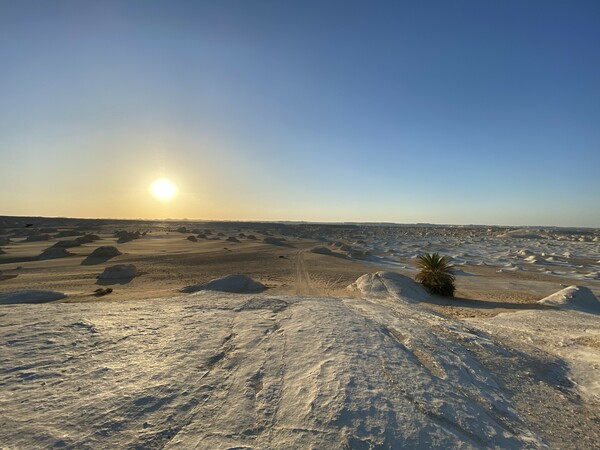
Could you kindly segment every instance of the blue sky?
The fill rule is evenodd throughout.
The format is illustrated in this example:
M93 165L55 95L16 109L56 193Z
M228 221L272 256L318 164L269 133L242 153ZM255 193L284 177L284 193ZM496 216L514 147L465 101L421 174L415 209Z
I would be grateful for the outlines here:
M0 1L0 82L2 98L0 102L0 214L144 218L162 217L257 220L368 221L600 226L600 2L592 1L416 1L410 2L174 1L47 1ZM148 185L162 175L176 182L181 192L173 202L159 203L148 194Z

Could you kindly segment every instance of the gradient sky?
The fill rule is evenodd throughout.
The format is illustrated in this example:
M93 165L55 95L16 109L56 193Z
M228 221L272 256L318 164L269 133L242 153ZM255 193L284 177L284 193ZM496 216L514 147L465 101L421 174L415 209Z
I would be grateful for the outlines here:
M372 221L535 225L600 226L600 2L539 0L375 1L103 1L0 0L0 214L92 217L339 221ZM159 203L148 194L148 185L161 175L174 180L181 192L171 203Z

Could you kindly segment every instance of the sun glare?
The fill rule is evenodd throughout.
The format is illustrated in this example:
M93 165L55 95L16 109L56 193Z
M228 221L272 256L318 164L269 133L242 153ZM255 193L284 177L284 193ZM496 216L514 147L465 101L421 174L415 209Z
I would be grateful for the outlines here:
M152 194L157 200L164 201L168 201L174 198L177 193L177 188L175 184L171 181L165 178L161 178L154 181L151 186L150 190Z

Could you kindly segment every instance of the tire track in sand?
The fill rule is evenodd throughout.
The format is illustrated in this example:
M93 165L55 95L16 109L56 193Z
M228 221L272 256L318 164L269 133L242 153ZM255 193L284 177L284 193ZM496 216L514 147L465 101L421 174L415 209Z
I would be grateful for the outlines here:
M316 295L316 290L311 280L305 264L304 251L298 251L295 256L296 275L295 284L295 294L299 296Z

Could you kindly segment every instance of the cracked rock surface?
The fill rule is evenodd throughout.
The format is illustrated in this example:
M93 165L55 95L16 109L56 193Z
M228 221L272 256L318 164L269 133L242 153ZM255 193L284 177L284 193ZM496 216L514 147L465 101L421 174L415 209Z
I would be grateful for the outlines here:
M549 415L562 413L552 408L572 408L561 420L571 421L560 438L564 449L583 427L593 445L593 418L582 409L565 365L546 353L514 349L465 324L398 298L333 298L313 296L275 296L202 292L185 296L141 301L3 306L0 324L3 363L0 372L0 442L12 448L147 448L218 449L241 448L543 448L557 444L550 421L533 420L525 405L534 405Z

